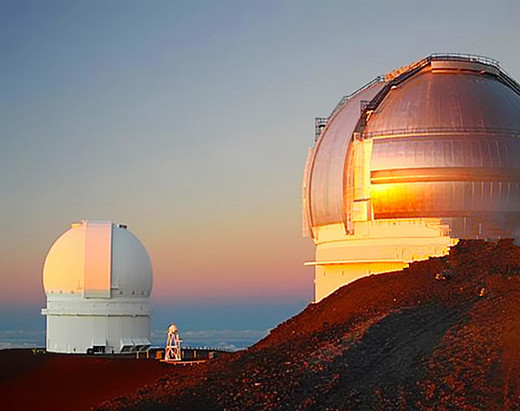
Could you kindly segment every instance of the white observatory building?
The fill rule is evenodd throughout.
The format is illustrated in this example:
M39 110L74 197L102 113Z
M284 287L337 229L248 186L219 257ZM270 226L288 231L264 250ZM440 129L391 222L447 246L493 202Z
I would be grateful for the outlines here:
M84 221L74 224L54 242L46 257L43 270L43 283L47 299L47 307L41 310L46 317L46 347L48 352L67 353L122 353L140 351L146 351L150 346L150 318L149 297L151 292L153 279L150 258L143 244L125 226L103 221Z

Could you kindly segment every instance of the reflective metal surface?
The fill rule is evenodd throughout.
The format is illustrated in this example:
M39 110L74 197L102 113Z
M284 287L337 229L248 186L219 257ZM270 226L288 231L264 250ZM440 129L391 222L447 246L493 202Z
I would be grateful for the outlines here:
M391 91L371 115L364 132L364 137L373 139L373 149L371 161L371 201L373 217L377 219L427 217L446 217L454 237L476 237L509 236L520 223L520 96L513 90L492 76L475 73L426 71L418 74Z
M426 67L423 71L405 81L389 92L371 116L365 128L365 134L371 136L393 134L400 132L408 133L431 129L451 131L476 130L480 129L505 130L520 132L520 98L514 90L497 80L494 76L469 72L433 72Z
M520 138L506 134L480 133L471 134L465 133L451 133L447 135L417 135L406 137L374 139L371 166L372 171L392 169L425 168L476 168L502 170L520 170Z
M431 58L403 69L399 69L384 82L375 83L354 96L335 113L322 133L307 166L307 189L304 193L304 203L308 204L309 224L315 226L344 222L348 231L351 223L352 203L356 201L352 193L360 190L353 175L363 159L352 142L354 132L358 132L359 140L371 141L369 184L370 202L369 211L373 219L438 217L447 222L454 236L473 238L477 236L507 236L520 231L520 99L518 84L499 69L498 65L455 56L457 58ZM363 113L360 107L365 100L368 108Z
M347 152L352 134L361 116L361 102L371 100L375 95L383 87L384 83L380 82L371 85L352 97L339 108L328 122L317 143L313 156L309 158L310 163L308 167L309 177L307 188L308 193L304 193L304 198L310 198L308 211L311 225L314 226L345 221L344 188L344 174Z

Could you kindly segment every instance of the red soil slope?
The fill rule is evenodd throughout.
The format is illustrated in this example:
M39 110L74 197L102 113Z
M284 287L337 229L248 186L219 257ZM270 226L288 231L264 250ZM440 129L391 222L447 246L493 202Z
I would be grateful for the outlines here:
M113 397L134 392L141 386L166 374L170 369L158 361L148 360L137 360L129 358L96 358L92 357L51 354L33 354L31 350L0 350L0 410L83 410L90 409L97 404Z
M131 396L122 397L105 403L102 408L115 409L375 409L520 409L520 249L508 241L493 243L478 241L462 241L448 256L414 264L409 268L400 272L367 277L342 288L318 304L308 306L303 312L273 330L270 335L245 352L210 363L207 367L189 375L168 375Z

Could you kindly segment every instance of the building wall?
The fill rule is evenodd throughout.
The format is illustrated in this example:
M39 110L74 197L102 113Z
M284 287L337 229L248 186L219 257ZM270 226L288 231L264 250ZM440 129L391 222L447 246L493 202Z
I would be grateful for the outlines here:
M74 294L59 294L57 295L48 295L47 307L41 311L46 317L47 338L46 343L47 350L51 352L72 353L87 353L87 350L95 346L104 347L106 353L121 353L123 339L127 346L125 352L144 348L137 346L150 341L150 310L147 298L86 299ZM129 347L128 344L136 346Z
M319 266L315 267L315 279L314 283L315 289L315 303L326 297L341 287L354 281L362 277L369 275L400 270L408 266L408 263L396 261L394 262L383 262L379 263L375 262L342 264L335 265Z
M95 345L106 344L105 352L110 353L121 353L121 340L125 338L128 339L136 338L143 339L150 339L150 317L146 316L138 316L134 317L124 316L89 316L67 315L48 315L46 328L47 334L47 339L46 344L48 352L73 353L80 353L84 354Z
M342 286L367 275L399 270L407 267L409 263L447 254L450 246L455 245L458 240L450 237L440 219L409 219L405 220L374 220L354 223L354 234L347 234L343 224L336 224L319 227L315 230L316 254L315 261L305 264L315 266L315 302L318 302Z

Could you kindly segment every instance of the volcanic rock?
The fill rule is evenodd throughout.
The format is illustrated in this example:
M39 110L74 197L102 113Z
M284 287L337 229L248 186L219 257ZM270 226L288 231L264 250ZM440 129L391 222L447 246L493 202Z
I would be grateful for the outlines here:
M319 303L309 305L303 312L281 324L266 337L248 350L211 362L195 371L170 373L134 395L117 398L102 405L100 409L227 409L231 410L246 409L473 409L520 409L520 249L510 240L494 242L472 240L459 242L447 256L414 263L402 271L365 277L341 288Z

